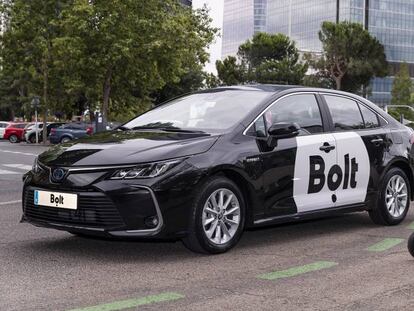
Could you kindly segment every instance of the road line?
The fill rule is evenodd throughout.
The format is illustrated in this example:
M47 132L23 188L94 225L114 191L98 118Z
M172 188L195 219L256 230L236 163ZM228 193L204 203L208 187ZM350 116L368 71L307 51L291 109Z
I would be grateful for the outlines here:
M32 166L31 165L19 164L1 164L6 167L19 169L27 171L27 170L31 170L32 168Z
M5 170L0 169L0 176L3 175L19 174L21 174L21 172L20 172Z
M398 245L404 241L404 239L398 238L387 238L367 248L368 251L375 252L380 252L385 251L393 247Z
M20 203L23 201L21 200L14 200L16 201L1 202L0 201L0 206L8 205L13 204Z
M325 261L318 261L316 262L305 265L289 268L290 269L276 271L259 275L258 278L266 280L274 280L283 278L287 278L307 273L311 272L330 268L339 264L335 262Z
M414 222L412 222L407 228L407 229L414 230Z
M168 301L172 301L184 298L186 296L176 293L172 292L163 293L158 295L153 295L144 297L125 300L118 301L110 303L93 306L84 308L80 308L69 310L70 311L113 311L134 308L139 306Z
M37 154L30 153L24 152L13 151L5 150L0 150L0 152L8 153L17 154L31 156L37 156Z

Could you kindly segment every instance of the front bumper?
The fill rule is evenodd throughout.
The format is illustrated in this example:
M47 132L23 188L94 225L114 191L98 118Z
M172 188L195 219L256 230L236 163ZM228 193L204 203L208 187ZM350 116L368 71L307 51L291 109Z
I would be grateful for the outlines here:
M184 237L188 232L189 223L191 218L191 209L194 193L194 188L204 175L203 171L194 168L192 164L184 162L165 175L155 178L123 180L113 180L109 178L114 172L111 167L79 168L69 168L66 176L62 182L58 183L53 182L51 175L53 168L41 165L34 171L29 172L24 176L23 199L23 214L22 221L29 222L33 225L80 233L118 237L139 237L164 240L173 240ZM34 205L34 190L41 190L74 194L78 194L78 208L74 210Z
M37 226L53 228L77 233L88 233L97 235L101 235L121 237L152 237L158 235L164 227L164 220L158 203L154 193L148 186L134 185L115 194L109 194L90 189L86 191L69 191L78 195L78 209L72 210L34 205L34 190L43 190L61 192L70 192L64 190L27 186L24 188L23 201L23 214L22 221L31 223ZM156 224L147 222L148 219L156 219Z

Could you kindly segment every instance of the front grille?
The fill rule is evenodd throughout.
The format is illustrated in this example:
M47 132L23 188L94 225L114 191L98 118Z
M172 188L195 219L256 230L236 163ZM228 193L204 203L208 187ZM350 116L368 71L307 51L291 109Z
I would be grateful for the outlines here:
M111 200L108 199L104 194L96 192L86 193L82 193L78 195L78 206L77 210L73 210L35 205L34 204L34 190L28 188L25 193L24 204L24 214L28 220L48 222L59 224L74 225L79 226L109 229L122 227L125 225L118 211Z

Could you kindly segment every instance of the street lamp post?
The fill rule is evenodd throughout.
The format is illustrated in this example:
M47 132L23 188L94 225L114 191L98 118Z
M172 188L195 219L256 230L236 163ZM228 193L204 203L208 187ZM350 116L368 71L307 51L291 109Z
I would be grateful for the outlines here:
M40 143L39 142L38 123L38 108L40 105L40 97L38 96L34 96L31 102L31 106L35 109L35 128L36 144Z

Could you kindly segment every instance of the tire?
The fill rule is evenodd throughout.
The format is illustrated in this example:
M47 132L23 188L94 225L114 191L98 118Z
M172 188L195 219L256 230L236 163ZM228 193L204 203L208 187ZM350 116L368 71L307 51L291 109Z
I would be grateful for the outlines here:
M64 136L66 137L61 138L60 143L66 143L72 140L70 137Z
M18 143L19 141L19 140L17 136L13 134L13 136L12 134L9 138L9 142L12 143Z
M183 240L184 245L192 251L200 253L213 254L224 253L236 245L240 239L243 232L245 221L245 202L242 193L235 183L224 177L217 176L209 179L204 183L200 187L196 193L193 201L188 235ZM224 205L227 203L227 209L218 207ZM217 204L215 209L213 203L214 197ZM222 201L224 204L220 204L220 196L223 195ZM203 221L208 223L203 226ZM227 234L223 233L226 229Z
M399 168L395 167L387 171L380 183L379 193L376 206L375 208L369 211L370 217L374 223L381 225L388 225L388 226L400 224L406 217L410 204L410 195L411 189L409 181L405 173ZM403 189L399 192L393 190L395 185ZM390 208L387 207L387 202L397 202L399 204L391 203ZM406 183L402 188L402 182Z
M409 237L408 244L408 249L411 255L414 257L414 233Z
M33 144L36 143L36 135L31 135L29 138L29 142ZM40 143L40 138L39 141Z

